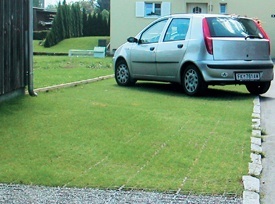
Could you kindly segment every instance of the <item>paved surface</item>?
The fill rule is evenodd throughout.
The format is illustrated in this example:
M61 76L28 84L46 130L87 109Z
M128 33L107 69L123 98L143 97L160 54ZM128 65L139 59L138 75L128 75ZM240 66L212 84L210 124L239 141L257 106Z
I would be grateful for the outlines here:
M70 188L48 187L17 185L0 184L0 203L7 204L70 204L140 204L241 204L242 202L241 198L233 196L224 195L218 196L207 196L203 195L199 196L175 194L139 191L106 190L79 188Z
M275 202L275 81L273 82L270 89L266 94L262 95L260 99L261 105L261 126L265 131L268 134L264 135L264 141L262 144L263 150L265 157L262 162L263 162L263 170L261 180L261 197L262 195L261 202L264 204L271 204Z

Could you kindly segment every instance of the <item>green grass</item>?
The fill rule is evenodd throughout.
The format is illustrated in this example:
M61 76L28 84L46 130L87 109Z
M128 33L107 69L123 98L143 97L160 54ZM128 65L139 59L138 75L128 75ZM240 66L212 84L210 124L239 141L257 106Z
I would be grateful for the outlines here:
M95 83L72 88L62 89L47 93L40 93L38 97L33 98L28 96L0 104L0 121L1 125L0 134L1 141L0 148L0 182L9 183L18 183L57 186L112 188L123 186L126 188L147 189L162 191L176 191L181 188L183 192L223 194L224 192L241 194L243 189L241 179L242 175L247 174L250 150L252 98L243 87L230 86L219 88L211 89L206 97L187 97L170 84L138 82L136 86L129 88L123 88L116 85L113 79Z
M113 74L112 63L112 58L108 57L104 58L82 57L55 56L34 56L34 84L35 88L39 88L49 86L71 82L76 81L88 79L106 75Z
M138 82L135 87L125 88L117 86L113 78L95 83L43 93L39 93L38 97L31 97L27 96L0 104L0 140L0 182L9 183L19 183L37 185L78 187L115 188L119 187L163 191L176 191L213 194L232 193L242 194L243 186L241 180L242 175L247 174L250 151L251 121L252 104L253 97L246 91L244 86L231 86L210 88L209 93L203 97L188 97L175 87L166 83L160 83ZM113 74L111 58L100 59L92 58L81 58L34 56L34 87L38 88L92 78L104 75ZM45 49L50 52L66 52L70 49L88 49L88 41L93 41L97 43L96 39L71 39L75 42L60 43L56 48ZM41 49L44 53L45 48L35 47L35 52ZM79 40L88 40L85 42L76 42Z
M34 48L34 52L41 52L60 53L68 53L70 49L77 49L92 50L95 48L94 47L98 46L98 40L101 39L106 39L108 43L110 39L110 37L106 37L102 36L103 37L88 37L74 38L66 39L62 41L58 44L49 48L45 48L45 47L40 45L40 41L38 40L34 40L33 44Z

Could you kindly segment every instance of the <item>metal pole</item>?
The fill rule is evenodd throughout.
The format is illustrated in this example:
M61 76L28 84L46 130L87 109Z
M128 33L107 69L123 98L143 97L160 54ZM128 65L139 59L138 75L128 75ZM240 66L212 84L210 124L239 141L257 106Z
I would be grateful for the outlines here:
M29 54L28 52L29 60L28 58L29 62L28 77L28 91L30 96L37 96L37 93L34 92L33 83L33 0L28 0L29 2L29 15L28 23L29 21L28 38L28 44L29 50L28 48Z

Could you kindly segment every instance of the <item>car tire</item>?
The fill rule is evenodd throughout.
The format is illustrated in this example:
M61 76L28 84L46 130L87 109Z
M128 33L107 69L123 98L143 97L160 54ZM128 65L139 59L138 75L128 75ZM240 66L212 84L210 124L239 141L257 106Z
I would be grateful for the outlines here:
M125 60L121 60L116 63L115 72L115 79L118 85L123 86L130 86L134 84L135 84L136 80L132 79L132 78L130 74L128 66Z
M200 95L204 94L207 89L207 85L204 80L200 72L196 66L194 65L188 65L186 69L184 71L182 75L182 84L184 91L187 95L192 96Z
M249 92L254 95L264 94L265 93L269 90L271 84L270 80L269 82L264 82L254 83L250 83L246 84L246 87Z

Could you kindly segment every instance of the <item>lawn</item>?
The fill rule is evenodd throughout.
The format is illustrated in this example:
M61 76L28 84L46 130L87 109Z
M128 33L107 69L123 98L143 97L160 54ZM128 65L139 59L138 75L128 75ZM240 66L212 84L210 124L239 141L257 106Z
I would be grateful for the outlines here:
M241 196L243 188L241 181L242 175L246 174L250 151L252 97L241 87L230 87L231 91L222 89L211 89L208 96L199 98L186 96L170 84L162 83L149 83L139 82L136 86L129 88L123 88L116 85L114 79L110 79L91 84L44 93L40 93L38 97L33 98L28 96L1 104L0 109L1 136L0 152L0 182L9 183L19 183L52 186L111 188L119 187L163 191L176 191L181 189L181 193L189 192L218 194L227 193L236 193Z
M127 188L186 193L197 193L216 194L231 193L242 195L243 187L241 180L242 176L247 173L250 151L251 121L251 115L254 97L247 92L244 86L228 86L211 88L205 97L189 97L185 95L175 86L168 83L138 82L136 86L125 88L117 86L114 79L109 79L104 81L42 93L37 97L26 96L6 102L0 104L0 140L0 183L19 183L35 185L79 187L88 187L106 189ZM105 75L113 74L111 58L98 59L94 58L78 58L46 56L34 56L34 87L38 88L92 78ZM68 42L53 50L63 52L77 46L68 46ZM78 49L84 49L83 42L74 44L82 45Z
M56 56L34 56L34 84L35 88L38 88L60 84L68 83L70 82L88 79L97 77L102 76L113 74L112 63L112 57L107 57L103 59L102 58L80 57Z
M108 43L110 39L110 37L106 37L102 36L103 37L88 37L74 38L66 39L62 41L58 44L49 48L45 48L45 47L40 45L40 42L42 42L38 40L34 40L33 43L34 48L34 52L40 52L59 53L68 53L70 49L75 49L92 50L95 48L94 47L98 46L98 40L106 40Z

